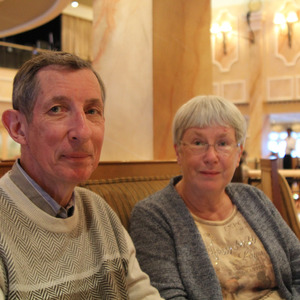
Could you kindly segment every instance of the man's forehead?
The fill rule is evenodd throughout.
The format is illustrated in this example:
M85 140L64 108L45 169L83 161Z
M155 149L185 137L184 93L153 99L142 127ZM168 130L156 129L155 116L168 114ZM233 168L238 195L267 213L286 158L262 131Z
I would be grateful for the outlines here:
M84 77L82 73L80 76L80 81L76 83L74 83L74 87L80 87L79 83L84 81L84 79L85 79L91 82L96 83L97 87L101 90L101 87L97 77L92 70L88 68L74 69L70 67L66 66L56 65L50 65L40 69L37 74L38 83L47 85L48 83L52 83L61 82L62 84L69 83L67 84L73 83L73 77L72 81L68 80L70 74L70 78L72 75L76 76L76 74L85 72Z
M72 68L71 66L63 65L54 64L46 66L45 66L41 68L38 72L38 74L44 73L45 72L47 73L52 71L67 72L72 72L85 71L89 71L92 73L93 73L91 69L87 68Z
M85 102L92 102L96 103L98 101L103 107L103 102L101 90L101 87L93 71L87 68L79 69L73 69L58 65L53 65L42 68L40 71L39 69L38 78L39 83L38 86L38 91L37 102L40 102L40 97L44 100L48 102L53 102L57 101L62 102L72 101L75 96L84 96ZM88 76L82 76L68 79L67 74L62 76L58 76L57 72L69 72L72 76L72 72L89 71ZM86 77L87 81L84 80ZM84 89L84 93L82 92Z

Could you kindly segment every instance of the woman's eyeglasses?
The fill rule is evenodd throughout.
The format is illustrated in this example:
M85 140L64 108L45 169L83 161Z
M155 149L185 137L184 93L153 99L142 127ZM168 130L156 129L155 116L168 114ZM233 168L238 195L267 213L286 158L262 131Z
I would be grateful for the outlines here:
M193 153L194 154L198 155L203 154L207 152L210 146L214 147L214 149L218 154L223 155L230 155L233 151L236 148L241 145L236 143L223 141L215 143L216 144L210 144L203 142L198 141L193 143L190 143L182 141L180 143L181 145L189 147L189 148Z

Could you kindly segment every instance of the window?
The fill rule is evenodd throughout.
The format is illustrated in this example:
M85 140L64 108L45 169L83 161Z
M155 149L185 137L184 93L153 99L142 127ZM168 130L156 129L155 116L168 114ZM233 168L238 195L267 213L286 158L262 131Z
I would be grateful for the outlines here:
M277 153L279 158L283 158L285 154L285 150L286 144L285 139L287 136L287 132L276 132L274 131L268 134L268 149L270 152ZM291 154L292 157L300 157L300 132L293 132L292 131L291 136L296 139L296 148Z

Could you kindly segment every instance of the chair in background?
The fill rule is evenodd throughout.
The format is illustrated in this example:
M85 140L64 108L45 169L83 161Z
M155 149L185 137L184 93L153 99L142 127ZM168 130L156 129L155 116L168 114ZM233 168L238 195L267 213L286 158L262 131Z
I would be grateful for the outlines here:
M282 200L282 211L283 217L287 223L294 232L300 241L300 223L297 210L293 196L289 185L286 179L283 175L279 173L278 176L279 183Z
M268 158L266 159L261 159L261 188L263 192L267 195L274 204L277 209L280 213L283 218L290 227L294 232L300 240L300 223L298 217L297 211L290 187L286 179L283 175L278 172L278 166L276 158Z
M283 215L283 211L281 194L279 185L278 172L278 167L277 158L275 157L269 157L271 158L261 159L260 163L261 167L261 189L269 198L274 204L281 215Z

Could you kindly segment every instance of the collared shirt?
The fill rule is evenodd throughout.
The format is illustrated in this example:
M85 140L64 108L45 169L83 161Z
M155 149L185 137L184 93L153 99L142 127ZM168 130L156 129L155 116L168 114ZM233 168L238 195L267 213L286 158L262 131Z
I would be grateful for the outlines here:
M65 208L60 205L47 193L31 178L21 166L19 159L13 166L10 175L11 178L14 182L31 201L37 206L45 212L54 217L62 218L66 218L73 215L75 201L74 196L74 192L71 199L69 203L66 208Z
M293 137L289 136L285 139L286 143L286 154L290 155L293 150L294 150L296 145L296 141Z

